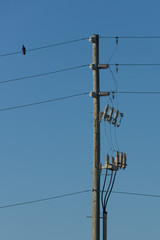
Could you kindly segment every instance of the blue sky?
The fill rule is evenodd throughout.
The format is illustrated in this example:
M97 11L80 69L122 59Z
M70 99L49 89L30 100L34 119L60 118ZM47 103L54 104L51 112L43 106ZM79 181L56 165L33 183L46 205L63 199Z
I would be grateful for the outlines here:
M0 173L0 206L90 189L92 185L92 99L87 95L75 98L21 109L0 112L0 159L1 164ZM101 36L160 36L159 30L160 14L159 16L160 5L159 1L102 1L58 1L40 0L16 1L1 0L0 9L1 34L0 43L0 54L21 51L22 43L29 49L80 38L88 37L95 33ZM117 191L123 191L154 194L159 194L159 166L159 141L160 131L159 124L160 120L159 105L160 95L138 95L118 94L118 103L120 110L124 115L121 126L117 131L117 139L120 150L127 153L128 159L128 166L126 170L118 172L114 188ZM34 204L4 209L0 209L0 238L4 240L62 239L71 240L91 239L91 220L85 217L92 215L92 193L88 192L80 195ZM0 109L13 106L66 96L83 92L92 91L92 71L86 67L80 69L42 77L14 82L0 85ZM160 211L159 198L149 198L112 194L108 207L108 239L143 239L148 240L152 238L159 239L159 223ZM0 57L0 81L36 74L53 71L85 64L90 64L92 60L92 44L86 40L70 44L27 53L25 57L21 54L5 57ZM113 65L112 70L117 81L119 91L160 91L160 67L155 66L131 67L120 66L117 74ZM113 63L160 63L160 39L119 39L117 50L111 61ZM101 122L101 160L103 164L110 147L104 129L105 127L108 135L112 137L114 148L117 149L114 131L107 123ZM106 64L115 48L115 39L100 39L100 62ZM108 91L115 88L113 78L108 70L102 70L100 74L101 90ZM101 103L101 112L108 102L108 98L102 98ZM113 106L117 106L116 99Z

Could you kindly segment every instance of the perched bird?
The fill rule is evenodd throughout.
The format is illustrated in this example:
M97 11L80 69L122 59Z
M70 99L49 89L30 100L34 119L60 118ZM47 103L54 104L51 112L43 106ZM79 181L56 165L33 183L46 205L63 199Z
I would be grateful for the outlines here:
M24 45L22 45L22 52L25 56L26 54L26 49Z

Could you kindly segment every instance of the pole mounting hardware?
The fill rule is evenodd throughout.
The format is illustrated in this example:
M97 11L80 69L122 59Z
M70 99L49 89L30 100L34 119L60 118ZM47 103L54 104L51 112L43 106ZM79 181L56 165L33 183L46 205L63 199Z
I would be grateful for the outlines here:
M97 64L99 65L94 64L90 64L89 68L93 70L106 69L110 68L109 67L109 64Z
M109 107L109 105L107 105L104 110L104 112L100 112L100 116L105 120L103 121L108 121L108 122L113 124L116 127L120 127L121 122L123 117L124 117L124 114L120 112L118 111L120 110L116 110L112 107Z
M94 43L98 42L97 41L97 38L94 36L90 37L89 38L89 42Z
M110 94L110 92L106 92L108 91L104 92L100 92L98 93L94 92L90 92L89 95L90 97L95 98L105 96L109 96Z
M95 192L96 190L96 189L92 187L91 190L91 192Z
M118 171L119 169L120 168L125 169L127 165L127 162L126 164L127 158L126 153L121 152L119 155L119 153L117 150L115 160L113 156L112 155L110 162L109 159L109 155L106 156L106 160L105 164L102 168L102 169L106 169L114 171Z

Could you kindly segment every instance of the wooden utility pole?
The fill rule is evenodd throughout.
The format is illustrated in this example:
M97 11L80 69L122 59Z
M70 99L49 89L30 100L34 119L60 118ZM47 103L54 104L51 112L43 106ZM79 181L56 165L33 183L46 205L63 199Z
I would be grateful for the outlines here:
M100 177L101 169L105 168L110 170L115 171L114 179L113 179L111 187L109 191L109 194L107 198L107 202L113 187L116 174L116 171L120 168L126 168L126 154L122 152L119 160L119 152L116 153L116 161L112 156L111 163L109 163L109 158L104 167L101 166L100 161L100 125L101 117L105 119L107 115L106 116L107 109L111 108L111 119L106 120L118 127L120 126L121 121L123 114L113 108L109 107L105 108L104 112L100 113L100 97L105 97L110 95L110 92L100 92L100 88L99 69L108 69L110 64L99 64L99 35L95 34L88 39L93 45L93 63L89 65L93 72L93 91L89 93L93 100L93 174L92 197L92 240L100 240ZM103 240L107 240L107 219L106 204L103 210ZM112 116L114 110L117 114L112 117ZM117 119L120 114L120 119L118 124ZM116 39L116 45L118 42Z
M90 40L93 44L93 64L91 65L96 66L92 68L93 72L93 91L94 95L93 100L93 183L92 190L93 188L92 199L92 240L100 240L100 126L99 115L100 111L99 82L99 70L98 66L99 62L99 35L93 35L90 39Z

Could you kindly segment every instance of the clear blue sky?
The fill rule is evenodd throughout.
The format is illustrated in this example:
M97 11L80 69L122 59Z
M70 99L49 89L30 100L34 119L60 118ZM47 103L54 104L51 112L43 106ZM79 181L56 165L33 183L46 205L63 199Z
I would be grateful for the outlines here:
M62 101L20 109L0 112L0 206L43 198L90 189L92 185L92 99L87 95ZM0 43L0 54L21 51L22 43L29 49L90 36L95 33L104 36L160 36L159 26L160 18L160 1L112 1L83 1L63 1L39 0L17 1L1 0L0 9L1 34ZM126 152L128 157L128 168L124 171L119 171L116 180L114 190L121 191L155 194L160 194L159 185L160 179L159 170L160 166L159 159L160 114L159 107L160 95L130 95L120 94L118 98L119 107L125 116L120 127L117 131L118 144L121 151ZM91 220L85 217L92 215L92 193L88 192L80 195L12 208L0 209L0 239L7 240L52 240L91 239ZM108 239L131 240L142 240L159 239L159 227L160 209L159 198L149 198L112 194L108 207ZM56 98L92 90L92 71L88 67L52 75L0 85L0 109L13 106ZM92 44L87 40L67 45L31 52L27 52L26 56L21 54L0 58L0 81L67 68L92 63ZM160 63L160 39L155 40L129 39L119 39L118 48L112 59L111 63ZM160 67L119 67L119 71L115 75L120 91L160 91ZM106 64L115 47L115 39L100 39L100 62ZM107 91L115 88L111 74L107 69L100 72L101 80L101 90ZM104 164L105 154L110 150L104 130L104 123L101 124L101 160ZM109 126L106 122L107 133L112 136L114 148L117 149L114 132L114 127L111 132ZM103 111L108 99L104 97L101 102L101 110ZM112 67L113 72L116 68Z

